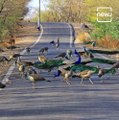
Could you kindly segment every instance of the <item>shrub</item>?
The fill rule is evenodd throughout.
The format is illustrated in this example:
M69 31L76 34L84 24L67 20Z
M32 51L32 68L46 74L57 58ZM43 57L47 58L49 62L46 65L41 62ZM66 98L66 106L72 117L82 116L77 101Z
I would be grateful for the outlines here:
M112 21L114 22L104 23L95 22L91 23L95 26L95 29L91 35L92 38L97 40L98 39L104 38L106 35L112 36L113 39L119 39L119 22L117 21Z

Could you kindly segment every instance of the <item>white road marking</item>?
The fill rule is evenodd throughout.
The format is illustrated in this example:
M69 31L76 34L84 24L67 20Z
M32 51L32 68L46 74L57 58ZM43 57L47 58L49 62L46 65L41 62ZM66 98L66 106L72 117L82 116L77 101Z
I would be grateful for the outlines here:
M69 26L70 30L70 48L72 48L73 39L72 34L72 28L70 24L68 23L66 24Z
M8 70L8 71L2 81L4 81L9 78L13 71L15 67L15 64L13 64ZM34 44L29 47L32 48L39 42L41 38L43 33L43 29L42 25L40 25L41 27L41 34L40 35ZM23 55L26 51L25 49L19 54Z

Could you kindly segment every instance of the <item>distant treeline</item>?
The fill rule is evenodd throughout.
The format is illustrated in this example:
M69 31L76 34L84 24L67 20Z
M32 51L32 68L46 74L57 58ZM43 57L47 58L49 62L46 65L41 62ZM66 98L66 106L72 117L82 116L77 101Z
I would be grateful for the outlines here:
M78 23L86 21L88 22L92 21L94 22L97 18L97 7L112 7L113 13L113 20L119 20L119 9L118 4L119 6L119 0L46 0L46 1L48 4L46 8L46 10L41 12L41 20L46 22L50 21L49 22L55 21L56 22L78 22ZM42 3L42 0L41 1ZM38 15L37 16L38 18Z

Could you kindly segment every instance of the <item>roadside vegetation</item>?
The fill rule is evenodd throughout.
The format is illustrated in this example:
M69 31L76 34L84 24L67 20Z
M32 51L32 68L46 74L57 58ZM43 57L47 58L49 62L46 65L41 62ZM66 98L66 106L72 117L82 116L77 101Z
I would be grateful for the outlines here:
M110 0L46 0L49 4L47 5L47 9L41 13L41 21L50 22L61 22L78 23L82 23L91 24L93 27L91 32L81 32L79 29L77 36L77 41L82 42L83 40L85 41L83 42L93 40L91 41L96 41L97 45L98 46L106 48L118 49L119 47L119 12L118 14L119 9L118 4L119 6L119 0L114 0L116 1ZM113 11L111 12L113 13L112 18L113 19L112 22L106 23L101 23L97 22L97 7L111 7ZM33 20L37 20L37 16L36 18ZM78 25L77 27L79 27Z
M27 12L27 8L25 7L26 3L30 0L0 0L0 42L4 42L9 36L14 35L14 34L17 30L18 27L21 27L21 24L20 23L23 18L23 17Z

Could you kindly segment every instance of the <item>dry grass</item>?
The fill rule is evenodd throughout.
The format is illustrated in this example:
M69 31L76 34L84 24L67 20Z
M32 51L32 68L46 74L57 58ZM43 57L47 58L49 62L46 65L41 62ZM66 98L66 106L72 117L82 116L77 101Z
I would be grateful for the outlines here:
M29 37L16 38L16 44L20 45L25 44L31 44L36 40L35 37L31 37L27 36ZM36 36L36 38L37 38L37 37Z
M79 43L83 43L91 41L91 35L90 37L89 33L83 32L79 32L76 38L76 41L74 42Z
M4 41L6 42L0 42L0 47L5 47L6 48L11 46L11 43Z
M119 40L116 40L114 39L110 36L105 36L104 38L97 40L97 45L100 47L107 48L108 49L115 50L119 49Z
M111 50L115 50L119 49L119 40L113 39L111 36L107 35L101 39L96 40L97 43L97 47L105 48ZM84 43L92 41L91 36L90 37L89 33L83 32L79 32L76 38L75 42L78 43Z

